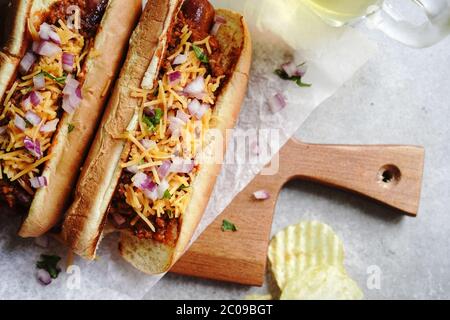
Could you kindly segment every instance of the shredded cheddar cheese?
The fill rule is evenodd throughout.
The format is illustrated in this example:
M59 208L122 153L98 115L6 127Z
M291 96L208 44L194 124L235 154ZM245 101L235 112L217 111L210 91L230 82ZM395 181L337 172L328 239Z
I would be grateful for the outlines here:
M62 93L68 74L63 70L62 59L63 52L74 55L77 67L89 50L89 46L85 45L85 40L83 36L68 29L63 21L59 19L58 26L52 26L53 30L57 33L61 41L59 45L61 52L50 57L36 55L37 59L25 75L17 77L7 91L4 99L0 103L0 119L6 128L0 136L0 179L6 179L12 182L16 181L28 193L33 194L29 180L42 174L42 165L51 158L50 149L55 130L40 130L45 124L60 117L62 113L61 103ZM27 26L32 39L39 42L39 34L32 22L29 18ZM43 75L45 80L44 89L35 90L33 79L38 75ZM26 146L26 139L30 139L37 149L37 155L30 151L30 146ZM36 94L39 98L37 104L32 102L29 95ZM31 112L35 120L29 120ZM18 125L15 121L19 121L23 125Z
M38 41L39 39L39 35L30 18L27 19L27 24L28 30L31 36L34 41Z
M209 54L211 53L210 40L209 36L202 40L192 43L190 40L192 33L186 24L182 30L178 47L169 52L164 60L171 61L180 54L186 54L187 58L183 64L166 66L165 73L160 76L154 89L146 90L139 88L133 88L131 96L143 100L138 112L138 121L135 131L125 132L122 137L132 146L127 161L121 164L122 169L134 167L139 172L145 173L147 177L157 185L158 193L157 197L149 197L143 189L131 184L124 184L124 198L127 204L132 207L136 214L129 222L132 227L141 219L155 233L155 227L151 221L150 216L159 217L166 215L170 218L177 218L184 214L191 197L192 189L191 185L198 169L197 156L204 146L204 132L209 130L213 106L216 100L215 94L225 76L213 77L207 73L207 69L195 54L193 44L204 47ZM204 95L197 98L200 103L209 104L210 108L205 111L200 120L192 115L188 105L195 99L182 93L185 87L199 77L204 77ZM181 158L195 165L190 173L176 172L169 172L162 180L158 171L165 161L170 160L173 166L175 162L174 158ZM182 112L190 117L180 127L177 132L173 132L171 121L177 116L177 112ZM172 83L169 79L169 73L179 72L180 76L178 81ZM149 150L145 148L144 139L151 141L155 146ZM159 108L158 124L153 122L156 116L147 116L148 112L155 114Z

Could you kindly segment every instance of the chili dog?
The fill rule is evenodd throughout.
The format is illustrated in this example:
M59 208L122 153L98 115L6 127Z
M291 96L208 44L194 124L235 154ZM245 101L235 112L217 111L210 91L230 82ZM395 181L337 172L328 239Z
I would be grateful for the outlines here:
M10 2L6 7L0 56L0 203L24 215L24 220L19 232L21 237L34 237L42 235L58 223L64 212L81 165L98 123L112 82L118 70L131 33L135 26L141 11L141 2L137 0L125 1L113 0L21 0Z
M242 17L238 14L227 10L216 9L206 0L161 0L148 2L137 28L133 34L128 55L78 182L73 202L66 214L62 229L62 239L78 254L87 259L94 259L102 235L112 230L121 232L119 250L124 259L143 272L154 274L167 271L185 250L204 212L221 165L215 161L199 161L200 154L210 160L218 155L204 153L204 150L224 150L227 141L211 138L208 134L212 128L224 137L226 130L234 127L246 89L251 59L251 45L249 33Z

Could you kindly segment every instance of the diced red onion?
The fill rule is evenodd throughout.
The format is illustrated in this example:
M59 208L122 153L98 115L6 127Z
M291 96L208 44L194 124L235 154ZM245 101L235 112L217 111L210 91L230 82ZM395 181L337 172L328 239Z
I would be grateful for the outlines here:
M282 65L282 68L286 74L290 77L291 77L296 73L297 69L297 67L293 61L286 63Z
M205 93L205 82L203 76L198 76L198 77L188 84L184 89L184 93L188 94L189 96L194 98L201 99L204 97Z
M190 117L190 116L183 111L182 110L178 110L176 116L179 119L186 123L189 121Z
M29 97L30 97L30 101L34 107L35 106L36 106L40 104L41 102L41 98L40 94L34 91L31 91Z
M49 121L43 125L40 129L41 132L47 133L56 131L57 127L58 122L59 124L59 119L55 119L50 121Z
M70 100L70 97L68 95L64 95L63 100L62 106L63 110L67 112L68 114L72 114L75 110L75 107L73 106L72 105L69 100Z
M131 165L133 166L126 167L126 171L130 172L131 173L136 173L138 172L138 168L137 165Z
M299 65L297 65L292 61L282 65L282 68L289 77L298 76L303 77L306 72L307 67L305 64Z
M163 198L166 190L169 189L169 184L166 180L162 180L160 184L157 188L158 198Z
M254 191L253 196L258 200L266 200L270 198L270 193L265 190L259 190L255 192Z
M68 65L72 66L74 63L75 62L74 55L66 52L64 52L62 56L62 63Z
M201 107L199 111L197 119L201 119L205 113L206 111L210 109L210 105L205 103L203 103L202 102Z
M145 149L147 150L152 149L156 147L156 142L146 138L144 140L143 138L140 142Z
M156 186L156 184L152 181L151 181L146 185L145 186L144 190L152 191L155 190Z
M33 77L33 85L35 90L40 90L45 89L45 84L46 86L45 79L45 78L43 74L39 74Z
M165 160L158 169L157 171L158 175L161 180L165 178L168 174L171 166L172 164L172 162L168 160Z
M39 125L42 119L37 114L32 111L27 111L27 113L25 115L25 119L29 121L33 126L35 126Z
M178 65L182 64L187 61L188 57L186 54L181 54L177 55L174 59L172 63L172 65Z
M41 43L41 41L33 41L32 46L32 50L34 53L38 53L39 48Z
M216 15L214 19L214 24L212 28L211 29L210 34L215 35L216 35L220 27L224 24L226 24L227 20L224 17Z
M19 72L23 75L25 75L30 69L35 62L37 58L32 52L27 52L21 61L19 67Z
M179 156L181 152L180 150L181 146L179 145L177 145L176 148L173 153L173 156L177 157Z
M48 236L45 235L35 238L35 244L42 248L48 248L49 244L49 240Z
M17 114L15 115L14 124L19 130L24 131L25 131L26 127L26 123L24 119L18 115Z
M154 117L155 116L155 112L154 109L147 107L144 110L144 114L150 117Z
M213 35L217 35L218 32L223 23L219 22L215 22L212 28L211 29L210 34Z
M306 74L308 68L307 67L306 63L304 63L298 66L297 67L297 74L295 75L302 77Z
M66 79L66 84L63 90L63 94L64 94L62 107L67 113L72 114L82 101L81 88L79 87L80 83L76 80L70 76Z
M150 199L154 201L158 199L158 193L157 188L154 188L154 189L150 191L151 190L144 190L143 192L146 197L146 198Z
M65 86L63 90L63 94L65 94L70 95L75 94L76 88L78 88L80 84L79 82L70 75L69 75L66 80Z
M143 191L143 190L147 190L152 191L156 188L156 184L144 173L140 172L137 172L132 178L133 185L137 188Z
M76 88L75 90L75 94L69 95L68 94L69 99L69 103L75 108L77 108L81 102L82 100L81 96L81 92L80 88Z
M30 179L30 183L33 188L37 189L45 187L48 185L47 178L43 176L39 176L41 177L35 177Z
M75 61L75 58L73 54L67 53L63 53L62 58L62 66L64 71L68 72L72 72Z
M181 73L180 71L175 71L168 74L169 84L172 85L172 86L177 84L181 79L182 74Z
M192 116L193 116L198 119L201 119L206 111L210 108L210 105L208 104L201 104L197 99L193 99L188 105L188 109Z
M168 120L169 120L169 130L172 134L176 134L179 130L179 129L185 125L185 122L180 119L176 117L171 116Z
M46 41L50 40L59 45L61 44L61 40L59 36L56 31L55 32L52 26L44 22L40 27L39 34L41 40L45 40Z
M149 180L148 176L145 174L141 172L137 172L132 178L133 185L138 188L141 188L141 186L144 182L145 184L147 180Z
M36 51L39 55L44 56L51 57L56 55L62 52L61 48L59 46L52 42L46 41L44 41L40 43Z
M193 99L188 105L188 109L191 115L196 116L197 112L200 110L201 104L197 99Z
M271 109L273 113L279 112L281 110L286 107L287 104L286 99L283 94L279 93L278 93L274 95L274 96L270 98L268 102Z
M40 282L41 284L45 285L49 285L52 281L50 274L45 270L43 269L39 269L37 272L37 278Z
M41 40L50 40L50 34L52 31L52 29L50 25L44 22L44 23L41 24L39 32L39 36Z
M37 159L38 159L42 158L43 154L41 149L40 142L37 140L33 141L31 138L27 137L25 137L24 140L24 145L27 150Z
M180 96L188 97L189 95L183 91L176 91L176 93Z
M7 125L3 126L1 126L0 129L0 135L2 135L6 132L7 128Z
M61 45L61 39L57 32L53 30L50 33L50 40L57 44L57 45Z
M193 169L194 168L194 164L193 160L189 159L179 158L181 157L177 157L173 158L172 164L169 170L169 172L182 173L190 173Z
M122 224L126 223L126 220L121 214L114 212L113 211L112 215L114 222L119 226L124 225Z
M22 107L26 110L30 110L32 107L31 98L29 94L26 98L23 98L21 103Z
M219 22L223 24L227 23L227 21L224 17L217 15L215 15L214 22Z

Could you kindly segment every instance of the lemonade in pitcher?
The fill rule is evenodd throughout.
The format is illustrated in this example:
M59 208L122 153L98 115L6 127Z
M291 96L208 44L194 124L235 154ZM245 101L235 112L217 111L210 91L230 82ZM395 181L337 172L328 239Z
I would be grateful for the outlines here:
M318 15L328 23L335 26L340 26L345 24L356 19L364 16L367 14L367 10L371 5L375 5L379 3L379 0L301 0L306 4Z

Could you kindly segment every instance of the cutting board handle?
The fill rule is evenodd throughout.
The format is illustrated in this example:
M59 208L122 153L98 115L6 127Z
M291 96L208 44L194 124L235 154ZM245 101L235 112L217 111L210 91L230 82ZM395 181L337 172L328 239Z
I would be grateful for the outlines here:
M396 208L412 216L417 214L419 202L424 158L424 149L419 147L386 145L358 146L305 144L291 139L280 151L270 166L271 170L265 170L254 178L234 199L223 212L202 234L183 257L177 263L171 271L183 274L250 285L262 285L265 277L267 250L272 227L272 222L278 194L287 181L298 178L311 180L356 192ZM238 232L222 232L221 228L224 218L238 225ZM253 195L254 191L266 189L272 197L264 201L256 200ZM270 171L272 175L264 175Z
M337 145L307 144L291 139L279 153L279 175L283 182L297 178L311 180L324 184L348 190L363 195L400 210L414 217L418 211L422 179L424 156L424 151L423 147L392 145Z

